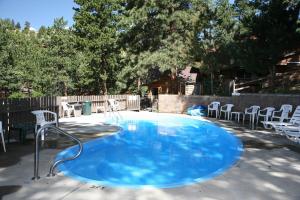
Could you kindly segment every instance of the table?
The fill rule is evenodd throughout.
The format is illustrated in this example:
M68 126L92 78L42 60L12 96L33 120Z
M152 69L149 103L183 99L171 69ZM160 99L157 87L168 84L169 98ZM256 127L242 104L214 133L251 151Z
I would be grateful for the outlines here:
M14 125L10 128L13 130L19 130L19 135L20 143L24 144L26 139L26 135L28 131L33 131L31 132L35 133L35 124L30 122L22 122L24 123L20 123L12 124ZM9 143L9 139L8 137L8 141Z
M239 123L240 117L240 115L244 116L244 112L231 112L231 117L230 118L231 120L234 115L236 121L236 119L237 119Z

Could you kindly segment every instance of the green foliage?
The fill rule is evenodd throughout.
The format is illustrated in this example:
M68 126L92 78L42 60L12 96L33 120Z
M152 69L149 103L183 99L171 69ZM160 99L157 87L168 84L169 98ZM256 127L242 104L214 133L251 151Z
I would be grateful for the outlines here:
M245 69L250 72L261 73L265 74L270 71L272 73L273 68L280 59L287 53L298 48L300 44L300 35L297 31L299 28L299 14L300 2L296 0L261 0L249 1L241 0L236 2L236 9L240 11L240 25L239 40L236 41L239 47L239 51L237 55L237 59L240 65L244 66Z
M204 82L205 88L210 88L210 93L224 93L224 81L220 72L224 69L231 69L232 74L237 69L243 68L248 72L257 76L270 74L274 76L274 65L286 54L300 48L300 23L299 14L300 4L299 0L236 0L233 5L227 0L129 0L75 0L76 5L74 19L74 26L70 28L66 27L68 23L62 18L55 19L53 25L49 27L41 26L38 32L32 30L29 22L25 22L23 30L20 24L8 19L0 19L0 90L7 91L10 98L17 98L27 96L56 95L89 94L130 92L139 94L145 92L144 85L159 78L161 74L177 75L179 71L187 66L198 67L206 76Z
M143 83L151 81L148 75L151 70L156 69L162 72L166 71L170 71L175 75L179 69L183 69L192 62L192 57L191 50L195 25L199 14L199 9L201 10L202 1L182 1L174 0L158 1L154 0L148 1L133 1L127 1L122 13L122 19L120 23L120 44L122 48L122 62L124 62L124 67L120 75L122 82L120 85L124 85L134 83L137 78L141 78Z
M89 64L86 69L92 73L92 79L91 90L97 93L106 93L114 90L116 73L118 72L119 66L117 62L118 58L117 35L117 26L120 16L117 11L120 9L120 2L117 0L93 0L89 1L79 0L75 0L75 2L79 7L75 9L75 13L74 20L75 20L74 29L76 34L79 38L80 47L88 54L88 60Z
M0 71L0 82L2 90L8 90L13 98L18 97L22 90L30 89L33 91L32 96L51 95L62 95L82 92L81 85L78 85L79 79L85 79L84 75L81 75L80 69L87 65L86 59L84 54L76 49L77 42L76 37L70 30L66 29L66 23L63 18L55 19L53 27L41 27L38 33L29 30L30 26L29 22L22 32L8 20L0 20ZM30 94L23 94L28 96Z

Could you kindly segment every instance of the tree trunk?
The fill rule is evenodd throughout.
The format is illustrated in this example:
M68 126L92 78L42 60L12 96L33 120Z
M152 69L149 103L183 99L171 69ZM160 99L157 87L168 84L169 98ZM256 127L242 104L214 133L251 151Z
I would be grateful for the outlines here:
M210 83L211 81L211 95L215 94L214 93L214 91L213 86L214 88L213 81L213 73L212 71L210 75L212 76L210 76L211 80Z
M139 76L137 83L138 92L140 93L141 92L140 89L141 91L140 85L141 87L141 81Z
M104 95L107 95L107 85L106 80L103 80L103 91Z
M108 105L107 101L108 103L107 92L107 85L106 80L103 80L103 87L104 101L104 115L106 118L106 114L108 107Z
M269 67L269 71L271 76L270 79L270 88L273 92L275 84L275 82L274 84L275 76L275 66L274 65L271 67Z
M64 96L67 96L67 86L65 82L63 82L63 83Z

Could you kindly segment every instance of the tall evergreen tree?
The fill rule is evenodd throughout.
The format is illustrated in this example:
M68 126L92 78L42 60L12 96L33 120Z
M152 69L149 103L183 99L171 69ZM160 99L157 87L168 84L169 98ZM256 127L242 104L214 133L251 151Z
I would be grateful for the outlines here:
M232 45L237 29L237 23L235 17L235 13L233 7L228 0L221 0L215 1L211 0L206 2L198 20L195 33L194 49L193 49L195 58L198 62L198 66L201 70L210 74L210 93L213 94L215 93L214 89L215 87L213 83L217 78L213 75L222 68L227 65L229 65L230 59L231 53L230 55Z
M128 0L124 6L124 10L121 23L121 35L122 37L121 44L125 54L123 54L125 66L122 72L123 77L128 77L127 82L133 82L134 79L142 78L144 82L150 79L149 75L151 71L157 69L162 72L169 71L176 76L177 71L184 68L193 61L190 52L192 45L195 24L198 18L199 12L203 3L202 1L172 0L161 1L155 0L145 1L139 0L141 1ZM132 76L127 76L129 72Z
M88 52L88 55L90 63L90 70L93 75L94 83L90 86L94 86L94 91L98 93L108 94L108 90L113 90L115 84L116 74L118 71L117 59L118 55L117 41L118 33L117 24L119 20L120 14L119 15L120 4L119 0L93 0L89 1L81 0L75 0L78 6L75 10L74 21L75 21L74 25L75 33L79 36L81 48Z
M280 59L287 53L298 48L300 44L300 34L297 30L299 27L299 17L300 1L294 0L257 0L253 1L245 0L236 1L236 6L237 10L240 10L241 32L238 39L236 41L239 45L240 52L238 56L241 65L244 66L247 71L259 74L266 74L270 73L272 75L270 82L272 86L275 75L275 66Z

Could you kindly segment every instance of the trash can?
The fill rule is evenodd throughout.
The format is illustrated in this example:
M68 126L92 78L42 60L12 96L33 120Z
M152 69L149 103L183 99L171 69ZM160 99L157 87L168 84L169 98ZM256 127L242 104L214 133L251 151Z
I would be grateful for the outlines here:
M91 115L91 101L86 101L84 102L83 103L83 115Z

